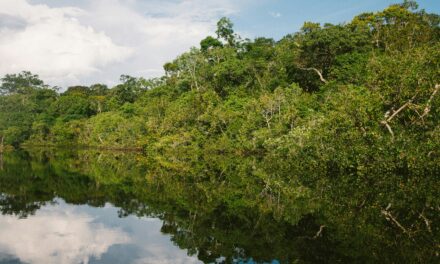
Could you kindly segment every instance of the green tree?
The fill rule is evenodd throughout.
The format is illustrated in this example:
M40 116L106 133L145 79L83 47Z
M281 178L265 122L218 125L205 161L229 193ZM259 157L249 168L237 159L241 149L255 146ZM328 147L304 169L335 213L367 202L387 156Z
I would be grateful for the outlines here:
M212 48L222 47L223 46L221 42L217 39L214 38L210 36L208 36L200 42L200 44L201 50L206 52L208 50Z
M22 94L26 93L33 89L37 89L48 88L48 86L40 79L38 75L35 75L28 71L24 71L18 74L6 74L1 80L2 83L0 87L0 95L19 93Z
M229 18L223 17L217 23L217 28L216 33L218 38L224 40L227 44L231 46L235 46L236 44L236 37L234 33L233 26L233 24Z

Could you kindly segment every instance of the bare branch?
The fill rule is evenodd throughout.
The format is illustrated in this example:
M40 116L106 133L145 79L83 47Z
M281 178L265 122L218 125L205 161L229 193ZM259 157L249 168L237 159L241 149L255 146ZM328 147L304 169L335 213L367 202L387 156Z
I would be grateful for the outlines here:
M411 105L413 100L416 98L417 94L417 92L410 100L403 105L397 110L393 112L393 113L390 117L385 120L388 122L390 122L396 115L407 107Z
M397 114L403 110L411 103L412 99L406 103L399 108L398 110L394 111L394 112L386 121L386 122L390 122Z
M425 224L426 225L429 232L432 233L432 231L430 225L430 221L422 214L424 213L420 213L419 215L421 219L422 218L424 220Z
M391 127L386 120L382 121L381 120L381 124L385 125L388 130L390 133L393 139L394 139L394 133Z
M428 100L426 104L426 106L422 115L421 114L421 118L422 118L428 114L430 112L431 108L431 104L433 99L440 89L440 85L438 84L434 86L436 87L435 88L433 92Z
M314 239L316 239L321 236L323 231L326 226L325 225L321 225L318 231L313 238Z
M391 122L393 118L397 116L397 114L404 110L406 108L410 106L417 95L416 93L410 100L403 105L397 110L395 111L390 115L390 111L387 111L384 116L384 120L380 122L382 125L386 126L392 137L394 140L394 133L390 125L389 126L389 122Z
M298 68L302 70L306 70L310 71L310 70L314 71L318 74L320 79L323 83L327 84L328 82L323 76L321 71L318 69L313 67L305 68L300 67Z
M402 231L410 236L410 234L405 227L403 227L391 213L391 212L387 211L391 208L391 202L385 209L381 210L381 212L385 217L388 221L391 221L399 227Z
M0 145L0 153L2 153L4 149L4 136L1 136Z
M98 133L98 138L102 145L104 143L100 135Z

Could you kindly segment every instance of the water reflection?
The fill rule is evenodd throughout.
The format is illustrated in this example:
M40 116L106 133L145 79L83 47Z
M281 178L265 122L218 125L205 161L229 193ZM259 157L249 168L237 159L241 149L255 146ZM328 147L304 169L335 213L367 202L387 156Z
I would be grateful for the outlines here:
M321 181L314 180L313 175L295 176L288 163L279 158L200 155L193 152L152 156L130 153L107 152L86 150L70 151L39 150L4 153L0 176L0 263L269 263L370 263L435 262L438 258L438 214L436 210L436 178L379 174L363 175L363 182L352 175L333 175ZM393 204L388 211L409 233L405 233L380 213L391 200ZM428 226L423 218L429 219Z
M62 199L56 199L54 204L44 206L33 215L26 218L18 218L14 216L6 215L0 216L0 262L10 263L10 262L43 264L58 263L62 264L79 263L198 263L197 259L186 256L185 252L179 250L160 232L161 221L157 219L132 217L121 219L117 217L117 209L109 204L99 209L87 206L74 206L66 204Z
M39 264L52 263L89 263L89 258L94 258L99 259L112 245L129 243L130 239L128 235L119 228L110 228L105 226L101 223L95 222L92 216L83 212L76 212L71 207L51 205L43 208L37 212L34 216L24 219L18 219L13 216L4 216L0 217L0 251L4 254L14 256L26 263L35 263Z

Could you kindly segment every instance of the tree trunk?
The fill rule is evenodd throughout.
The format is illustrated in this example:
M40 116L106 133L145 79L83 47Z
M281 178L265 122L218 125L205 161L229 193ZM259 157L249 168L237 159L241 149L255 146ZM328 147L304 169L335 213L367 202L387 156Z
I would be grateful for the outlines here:
M2 153L4 149L4 136L1 136L0 145L0 153Z

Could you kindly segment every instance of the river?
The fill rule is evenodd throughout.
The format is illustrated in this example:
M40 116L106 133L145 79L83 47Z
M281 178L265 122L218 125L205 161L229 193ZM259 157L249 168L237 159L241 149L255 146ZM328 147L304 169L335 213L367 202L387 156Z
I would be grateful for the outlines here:
M416 187L411 201L400 205L387 202L403 194L389 186L388 195L370 186L380 183L371 182L363 186L342 184L345 178L318 184L292 179L286 161L274 161L253 157L243 158L223 156L205 158L199 155L153 156L143 154L92 150L22 150L2 154L0 161L0 263L195 263L387 263L434 262L438 259L437 214L424 207L429 193L434 194L437 188L422 180L416 183L425 187L421 194ZM411 216L411 211L418 211L417 217ZM323 193L324 184L328 190Z

